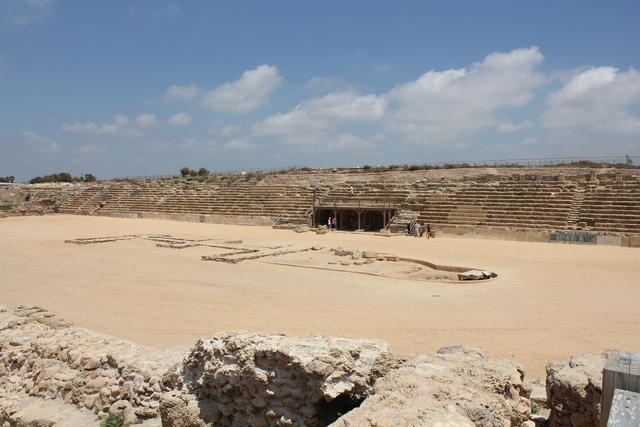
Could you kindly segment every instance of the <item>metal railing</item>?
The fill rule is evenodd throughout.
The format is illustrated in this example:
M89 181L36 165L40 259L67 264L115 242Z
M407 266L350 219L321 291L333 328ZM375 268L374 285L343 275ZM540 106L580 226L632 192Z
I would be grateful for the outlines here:
M396 209L400 207L402 203L401 201L389 201L388 199L376 198L360 197L353 195L355 196L349 196L342 198L319 198L314 201L314 207L341 208L371 208L392 209Z
M526 158L502 159L447 160L430 162L407 163L380 165L326 167L318 167L312 168L301 166L293 166L278 168L274 168L226 170L210 170L210 175L242 175L260 173L268 174L292 172L310 172L314 170L347 171L358 171L365 172L379 168L398 168L407 169L424 167L445 168L507 166L537 166L566 165L578 162L589 162L601 164L631 164L636 166L640 165L640 155L624 155L620 156L584 156L562 157ZM110 178L113 179L161 179L182 178L177 174L161 175L129 176Z

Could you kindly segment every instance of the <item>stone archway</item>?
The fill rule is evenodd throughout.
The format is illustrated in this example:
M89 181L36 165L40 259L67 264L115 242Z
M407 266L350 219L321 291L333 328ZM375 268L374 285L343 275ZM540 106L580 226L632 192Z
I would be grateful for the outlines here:
M326 225L328 224L328 218L330 217L334 218L334 211L329 209L320 209L315 212L315 218L314 218L316 227L317 226Z
M384 217L381 211L364 211L362 215L362 228L366 231L378 231L385 227L384 221Z
M354 210L340 210L337 215L338 227L339 230L356 230L358 227L358 213Z

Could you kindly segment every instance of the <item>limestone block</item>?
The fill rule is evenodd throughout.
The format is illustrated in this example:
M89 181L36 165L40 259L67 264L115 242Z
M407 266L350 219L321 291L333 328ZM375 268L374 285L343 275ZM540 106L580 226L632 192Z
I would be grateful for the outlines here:
M546 368L547 374L546 381L547 399L551 412L548 424L553 427L558 426L573 426L596 427L600 425L600 405L602 389L602 369L610 353L605 353L601 355L574 355L568 360L550 362Z
M491 358L481 349L458 346L441 348L435 356L417 355L376 381L373 394L360 405L333 423L332 427L363 426L390 426L401 425L424 426L500 426L519 425L528 420L530 413L529 390L524 382L524 371L514 360Z
M177 414L195 414L191 399L195 399L199 408L205 406L210 409L205 415L205 421L219 425L249 425L262 426L276 424L317 426L330 424L338 415L340 407L351 407L369 393L376 379L398 363L390 354L386 343L375 340L317 337L299 339L278 335L261 335L227 332L216 335L213 339L198 341L186 358L182 367L178 368L183 383L181 395L163 396L160 412L166 425L178 425Z

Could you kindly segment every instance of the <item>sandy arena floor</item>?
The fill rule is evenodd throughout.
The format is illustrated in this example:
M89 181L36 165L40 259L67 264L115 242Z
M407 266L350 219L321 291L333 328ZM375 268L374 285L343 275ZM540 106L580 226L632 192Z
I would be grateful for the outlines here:
M450 238L424 239L341 233L322 235L254 227L74 216L0 218L2 249L0 260L0 305L42 305L78 325L159 348L188 343L222 330L276 331L296 336L315 334L378 338L389 342L397 353L433 352L442 345L462 344L481 346L496 355L515 358L524 365L530 378L543 375L546 362L582 352L597 353L608 347L640 352L640 249ZM500 278L488 282L450 284L379 277L333 271L276 265L258 261L244 261L234 265L200 260L200 256L223 252L212 248L165 249L141 239L80 246L63 243L65 239L128 234L134 233L170 234L176 237L241 239L257 245L306 244L385 252L447 265L469 266L498 272Z

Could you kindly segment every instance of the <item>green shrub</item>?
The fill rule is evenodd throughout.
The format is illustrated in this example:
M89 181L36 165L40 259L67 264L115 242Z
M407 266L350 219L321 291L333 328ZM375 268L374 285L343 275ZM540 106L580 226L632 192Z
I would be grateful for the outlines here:
M108 416L101 421L100 424L103 427L123 427L124 425L124 415L121 413L113 413Z

